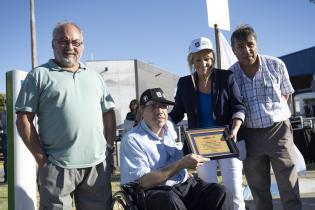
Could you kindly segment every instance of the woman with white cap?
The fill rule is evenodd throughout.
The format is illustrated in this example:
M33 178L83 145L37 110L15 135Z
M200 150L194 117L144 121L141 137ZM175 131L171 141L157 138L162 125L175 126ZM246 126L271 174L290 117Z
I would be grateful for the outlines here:
M186 113L188 118L188 129L199 128L204 128L216 126L229 126L230 135L229 137L236 141L236 137L239 129L245 117L245 108L237 85L234 80L233 73L228 70L222 70L214 68L215 57L211 41L207 38L201 37L192 41L189 47L188 62L191 74L180 78L177 85L177 90L175 98L175 104L169 116L175 124L181 121ZM234 210L245 210L245 206L242 189L242 161L237 158L226 158L228 159L212 160L197 168L198 176L205 181L212 183L217 183L217 163L220 167L223 183L233 195L233 202Z

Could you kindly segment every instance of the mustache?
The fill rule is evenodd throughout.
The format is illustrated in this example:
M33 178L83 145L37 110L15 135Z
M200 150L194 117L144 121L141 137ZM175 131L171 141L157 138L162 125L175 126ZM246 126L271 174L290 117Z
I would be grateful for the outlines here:
M156 119L167 119L165 115L163 114L157 114L153 117Z
M65 50L61 53L66 54L71 54L76 55L78 54L74 51Z

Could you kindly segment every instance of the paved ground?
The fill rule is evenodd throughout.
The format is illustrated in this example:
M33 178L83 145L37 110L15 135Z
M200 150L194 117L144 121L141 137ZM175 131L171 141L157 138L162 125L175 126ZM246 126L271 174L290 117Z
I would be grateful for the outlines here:
M315 171L307 171L307 173L299 178L300 190L300 192L302 200L302 204L303 210L315 210ZM273 202L274 210L283 210L279 196L277 192L275 192L273 196ZM250 210L255 210L253 200L247 200L246 203Z
M310 193L308 194L302 194L302 202L303 210L314 210L315 208L315 193ZM273 210L283 210L280 199L278 198L274 198L273 201ZM246 201L246 204L249 208L249 210L255 210L255 208L252 200L248 201Z

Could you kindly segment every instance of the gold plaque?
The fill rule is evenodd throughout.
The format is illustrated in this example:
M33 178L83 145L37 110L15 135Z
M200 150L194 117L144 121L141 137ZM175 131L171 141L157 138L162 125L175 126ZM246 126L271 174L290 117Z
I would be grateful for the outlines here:
M187 130L185 132L186 136L186 140L192 153L200 155L207 157L211 159L220 159L224 158L237 157L239 156L239 152L233 139L227 139L228 132L227 128L223 127L214 127L212 128L201 129Z

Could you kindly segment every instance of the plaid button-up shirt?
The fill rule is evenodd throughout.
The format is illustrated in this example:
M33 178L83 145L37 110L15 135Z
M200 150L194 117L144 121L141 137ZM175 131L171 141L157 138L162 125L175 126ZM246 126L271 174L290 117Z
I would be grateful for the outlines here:
M286 101L282 96L292 94L294 90L290 82L288 73L285 64L279 59L274 57L259 55L259 69L252 79L246 76L240 66L239 61L229 68L234 72L235 79L243 96L243 101L246 107L245 126L251 128L265 128L271 126L273 123L283 121L287 119L291 116L290 110Z

